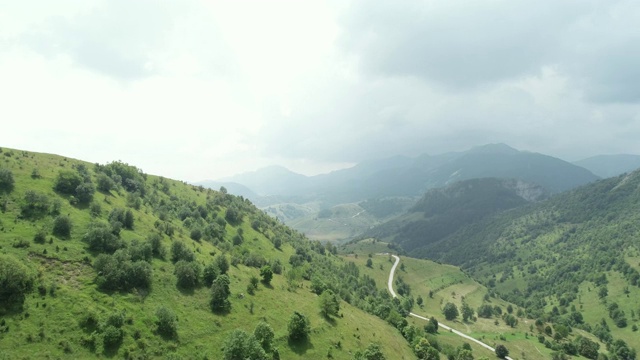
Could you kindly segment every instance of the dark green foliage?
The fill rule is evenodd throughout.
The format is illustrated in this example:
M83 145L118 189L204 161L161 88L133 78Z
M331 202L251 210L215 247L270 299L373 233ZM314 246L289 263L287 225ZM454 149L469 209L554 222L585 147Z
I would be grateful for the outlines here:
M177 336L177 318L174 312L170 309L163 306L159 308L156 312L156 319L157 329L158 333L168 337L172 338Z
M265 351L270 351L274 337L274 332L270 325L264 321L260 321L256 326L253 334L255 338L260 344Z
M60 238L69 238L71 234L72 224L71 220L68 216L64 215L60 215L55 218L52 233L56 236Z
M228 207L225 214L225 220L230 224L235 226L239 224L242 220L242 215L238 210L233 207Z
M34 236L34 242L40 244L44 244L46 240L46 236L47 234L43 229L39 229Z
M100 288L107 290L130 290L134 288L138 288L145 289L150 287L152 279L152 268L150 264L144 260L132 261L129 252L125 249L117 250L113 255L101 254L97 256L94 262L94 268L97 274L96 282Z
M34 283L34 275L31 270L12 257L4 255L0 255L0 303L11 302L16 301L20 302L28 292L29 293L33 289Z
M156 233L152 233L147 237L147 241L150 245L152 250L152 255L158 258L163 259L165 258L166 254L166 250L162 242L163 238L161 234Z
M116 327L111 325L108 325L103 329L102 334L104 347L108 349L114 348L119 346L123 339L123 333L122 329Z
M589 359L597 359L598 356L599 344L587 338L583 337L578 337L577 341L578 347L578 353L583 356Z
M197 241L199 242L202 238L203 235L201 230L198 228L194 228L190 233L190 238L195 241Z
M340 308L340 299L334 294L332 290L327 289L319 296L319 300L320 312L326 317L337 316Z
M497 357L500 358L504 358L509 355L509 351L508 350L504 345L500 344L498 344L495 348L495 352Z
M13 190L15 181L11 170L6 168L0 168L0 193L5 192L7 193L12 191Z
M103 173L101 173L97 175L97 189L102 192L108 193L109 192L116 187L116 184L113 179L112 179L107 175Z
M153 251L151 243L147 241L141 241L137 239L133 239L128 248L130 255L132 261L143 260L150 262L153 256Z
M114 208L109 215L109 221L113 228L123 227L127 229L132 230L134 226L134 218L133 214L130 209L126 210L122 208Z
M288 324L288 336L290 340L295 341L301 341L307 338L310 332L310 324L308 318L304 315L296 311L291 315Z
M270 266L268 265L266 265L260 269L260 274L262 278L262 282L267 285L270 285L273 275L273 271L272 271Z
M175 274L177 278L177 286L184 289L192 289L198 286L200 281L201 273L202 271L201 266L198 262L192 261L188 262L183 260L181 260L175 263Z
M139 169L135 167L119 161L115 161L106 165L96 165L96 173L103 173L112 179L116 185L120 185L130 192L138 192L142 195L144 195L146 191L145 183L146 175Z
M214 259L214 263L217 265L220 274L226 274L229 268L229 263L225 255L224 254L220 254Z
M465 322L471 319L473 319L474 314L474 310L470 307L466 301L463 301L462 304L462 309L461 309L463 320Z
M112 253L118 249L123 247L124 243L120 240L118 236L114 235L111 227L109 224L102 222L95 222L90 225L88 230L83 237L83 241L88 244L90 250L103 253Z
M100 204L96 202L92 202L89 209L90 213L90 215L94 218L100 217L102 214L102 208Z
M81 175L77 171L69 170L60 170L54 184L54 189L58 192L63 194L72 195L76 194L76 189L83 183L83 179Z
M218 266L214 263L213 262L208 264L204 267L203 276L203 282L205 286L210 287L215 279L217 278L220 273Z
M248 334L242 330L236 329L228 336L224 343L223 355L225 360L244 360L248 359L257 360L266 360L267 356L264 350L260 345L259 341L252 335Z
M228 299L230 293L229 286L230 282L229 278L226 274L222 274L215 279L212 284L211 289L211 295L210 306L213 312L225 312L230 309L231 305Z
M171 248L171 260L175 263L182 260L189 262L194 261L195 257L193 251L186 246L184 242L178 241L173 241Z
M491 305L487 304L484 304L480 306L477 311L478 317L485 318L491 318L493 315L493 308Z
M24 197L24 202L21 208L21 216L25 218L38 218L46 215L49 210L50 205L50 201L48 197L44 194L36 192L31 190L26 190Z
M449 302L444 306L443 310L443 314L444 314L446 319L450 321L453 320L459 316L458 307L454 304Z
M386 358L382 352L380 346L374 343L370 343L364 351L365 352L357 352L354 356L354 360L385 360Z
M372 268L373 263L371 258L368 258L366 264L367 267Z
M433 317L432 316L429 320L429 321L424 327L425 332L431 334L436 334L438 330L439 326L439 324L437 320Z
M89 182L84 182L76 187L75 191L75 195L78 200L80 204L88 204L93 200L93 196L95 192L95 188L93 184Z

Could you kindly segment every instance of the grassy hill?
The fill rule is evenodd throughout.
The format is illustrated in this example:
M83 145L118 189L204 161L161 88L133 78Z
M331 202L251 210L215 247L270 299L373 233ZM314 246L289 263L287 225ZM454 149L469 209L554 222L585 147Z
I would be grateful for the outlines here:
M3 148L0 154L0 336L1 358L86 358L99 357L143 359L149 358L218 359L225 356L225 344L237 328L251 334L262 320L273 329L274 337L267 354L270 359L276 350L282 359L328 358L349 359L376 343L388 359L413 359L414 355L409 343L387 319L374 315L364 306L355 306L362 290L375 296L382 291L337 256L334 247L307 240L303 235L282 225L242 198L144 173L139 169L120 162L98 165L58 156ZM341 297L338 315L322 315L312 279ZM295 310L309 319L310 331L307 340L293 341L289 338L288 323ZM224 292L224 277L228 277L228 305L223 301L212 304L214 289ZM267 265L275 273L270 283L259 281ZM390 300L381 298L375 303L397 308ZM233 342L250 348L254 342ZM225 261L230 265L224 276Z
M530 318L563 324L568 327L582 329L599 337L608 346L610 354L617 353L623 354L609 357L620 359L635 358L635 350L640 348L638 332L640 309L640 247L638 240L640 233L640 172L636 171L630 174L603 180L556 196L546 201L505 212L465 227L437 242L424 247L413 254L458 265L501 297L525 308Z

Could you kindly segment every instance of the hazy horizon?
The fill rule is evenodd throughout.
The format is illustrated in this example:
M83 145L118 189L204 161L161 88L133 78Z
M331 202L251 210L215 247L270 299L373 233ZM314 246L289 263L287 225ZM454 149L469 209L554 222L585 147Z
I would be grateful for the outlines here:
M301 174L314 175L352 166L363 161L401 155L440 154L495 142L572 161L602 154L640 154L640 73L637 69L640 57L640 3L632 1L477 1L368 2L364 1L185 1L181 2L68 0L54 3L43 1L5 2L0 7L0 95L3 101L0 146L56 154L102 163L120 159L148 172L191 182L226 177L277 164Z

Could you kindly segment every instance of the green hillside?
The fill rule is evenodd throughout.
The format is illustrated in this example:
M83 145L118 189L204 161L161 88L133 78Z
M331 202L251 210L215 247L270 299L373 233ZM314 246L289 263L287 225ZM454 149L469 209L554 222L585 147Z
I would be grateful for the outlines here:
M553 335L545 334L544 327L554 328L555 324L546 321L539 323L527 316L526 309L502 299L492 290L478 283L458 267L434 262L429 260L401 257L401 267L396 272L395 289L404 286L409 290L405 297L422 298L422 305L414 307L413 312L426 317L434 317L439 321L492 346L503 343L510 351L510 356L515 359L551 359L554 353L559 357L557 349L552 349L555 342ZM372 258L372 266L365 269L365 273L375 279L379 287L386 286L390 268L393 262L390 256L382 255L393 249L396 245L370 239L349 242L339 247L339 252L345 254L345 259L364 266L368 260ZM567 344L578 344L585 338L600 347L600 353L606 353L604 344L593 335L581 329L576 328L562 341ZM446 303L454 303L461 314L466 303L473 313L466 321L460 313L453 321L445 320L443 309ZM452 334L441 332L438 341L445 347L456 349L463 345L465 340ZM491 353L476 344L471 344L475 356L485 356L492 358ZM426 322L412 317L408 323L418 326L424 326Z
M629 348L640 349L638 331L640 312L640 225L640 171L631 174L603 180L554 197L544 202L508 211L462 228L439 241L412 252L416 255L458 265L476 279L480 280L499 296L524 308L529 317L587 331L595 335L606 343L611 359L636 359L635 351Z
M307 240L303 235L280 224L243 198L144 173L139 169L119 161L100 165L57 156L3 148L0 157L0 357L4 359L71 358L125 358L218 359L239 357L297 359L320 358L349 359L381 349L388 359L415 359L411 345L386 317L374 315L371 306L386 307L396 314L404 311L356 267L335 255L335 247ZM368 307L360 300L373 297ZM292 321L296 312L305 316Z

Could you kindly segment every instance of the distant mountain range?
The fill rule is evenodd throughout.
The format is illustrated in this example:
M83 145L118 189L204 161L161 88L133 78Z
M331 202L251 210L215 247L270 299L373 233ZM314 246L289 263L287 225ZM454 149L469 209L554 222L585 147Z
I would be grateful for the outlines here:
M605 156L591 158L572 163L548 155L517 150L505 144L488 144L460 152L452 152L436 155L422 155L414 158L401 156L363 162L353 167L315 176L307 176L295 173L281 166L272 166L214 181L204 181L197 184L216 189L223 185L230 193L248 198L257 205L298 230L310 235L330 223L340 223L343 229L331 231L336 234L350 234L362 232L407 210L406 199L417 199L431 189L444 187L460 181L481 178L515 179L528 184L537 185L548 194L560 193L611 175L626 172L640 164L640 156ZM378 199L402 199L403 206L385 210L381 204L394 204L394 200L376 204L376 213L368 213L357 222L357 226L351 221L332 221L339 218L317 216L320 211L345 204L361 204L365 201Z
M241 184L260 196L282 196L297 203L302 203L312 200L319 200L331 205L392 196L419 196L429 189L445 186L458 181L482 177L512 178L538 184L553 193L561 192L597 180L598 176L586 169L557 158L537 153L520 151L503 144L491 144L473 148L462 152L454 152L437 155L422 155L415 158L400 156L360 163L354 167L316 176L306 176L292 172L283 167L273 166L223 179L220 182Z

